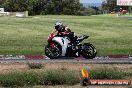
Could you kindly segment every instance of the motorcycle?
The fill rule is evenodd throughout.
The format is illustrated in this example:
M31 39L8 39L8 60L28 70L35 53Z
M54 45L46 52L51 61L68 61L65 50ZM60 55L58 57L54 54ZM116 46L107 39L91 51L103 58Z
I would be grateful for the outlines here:
M45 48L45 55L51 59L57 59L61 57L80 57L81 55L85 58L87 59L91 59L95 58L97 53L96 49L92 44L88 43L81 44L81 43L83 40L88 38L90 36L83 35L77 38L77 40L78 44L76 46L72 44L69 38L65 36L61 37L63 36L58 36L53 33L55 32L52 32L48 37L47 43L48 41L48 43Z

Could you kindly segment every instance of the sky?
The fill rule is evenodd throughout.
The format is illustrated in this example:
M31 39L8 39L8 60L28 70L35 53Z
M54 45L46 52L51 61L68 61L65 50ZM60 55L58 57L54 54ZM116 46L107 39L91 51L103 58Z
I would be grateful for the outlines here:
M101 2L106 0L80 0L81 3L103 3Z

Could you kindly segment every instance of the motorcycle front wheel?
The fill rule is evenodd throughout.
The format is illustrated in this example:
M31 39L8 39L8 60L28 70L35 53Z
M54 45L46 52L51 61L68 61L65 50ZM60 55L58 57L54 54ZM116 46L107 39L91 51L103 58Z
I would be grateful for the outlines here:
M50 45L47 45L45 48L45 55L51 59L58 59L61 55L61 48L58 47L60 47L57 43L56 45L55 43L54 48Z
M82 56L87 59L91 59L95 58L97 53L96 49L93 45L89 43L84 43L86 44L83 44Z

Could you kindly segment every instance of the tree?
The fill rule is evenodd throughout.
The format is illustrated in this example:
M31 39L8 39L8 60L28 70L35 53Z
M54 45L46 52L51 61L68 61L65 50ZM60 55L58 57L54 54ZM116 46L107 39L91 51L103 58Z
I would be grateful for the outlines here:
M0 8L4 8L3 7L4 0L0 0Z
M29 11L30 16L31 15L36 14L38 15L43 14L58 14L73 15L77 15L80 10L82 7L82 6L79 1L80 0L0 0L0 6L5 8L6 11L13 12L18 12Z
M118 0L107 0L102 3L102 7L103 11L112 12L116 12L118 10L118 6L116 5L117 1Z
M95 10L94 16L95 15L96 15L100 13L99 7L93 6L89 7Z
M81 9L81 5L79 1L80 0L63 0L63 4L64 8L63 6L63 12L64 14L73 15L77 15L77 12Z
M76 15L78 11L79 11L81 6L79 0L38 0L36 4L34 5L34 9L35 13L40 14L61 14L72 15Z
M13 12L18 12L21 11L19 12L25 11L29 11L29 13L32 13L33 9L33 6L36 0L5 0L2 5L5 9L6 11Z
M103 11L107 11L108 13L113 12L119 12L120 10L121 7L122 9L123 10L129 10L130 7L128 6L117 6L116 2L117 4L117 0L107 0L103 2L102 5L102 9Z
M34 4L33 9L33 11L38 15L42 13L45 14L46 14L48 13L48 9L47 11L46 6L47 0L36 0L38 1Z

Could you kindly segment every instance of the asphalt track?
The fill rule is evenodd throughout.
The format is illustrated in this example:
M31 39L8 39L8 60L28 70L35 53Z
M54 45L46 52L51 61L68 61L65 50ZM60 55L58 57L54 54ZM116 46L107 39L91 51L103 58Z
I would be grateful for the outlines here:
M97 64L132 64L132 57L124 58L116 58L102 57L97 57L93 59L85 59L81 57L79 58L72 58L68 59L70 58L55 59L21 59L23 58L19 59L21 58L12 59L8 58L9 59L2 59L1 57L0 62L1 63L77 63L92 64L90 63Z

